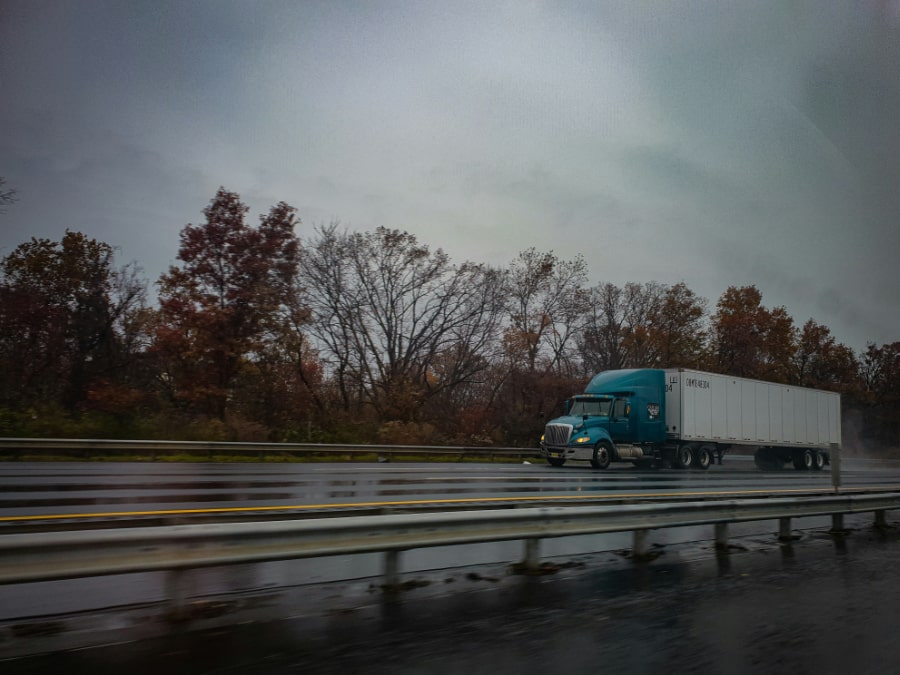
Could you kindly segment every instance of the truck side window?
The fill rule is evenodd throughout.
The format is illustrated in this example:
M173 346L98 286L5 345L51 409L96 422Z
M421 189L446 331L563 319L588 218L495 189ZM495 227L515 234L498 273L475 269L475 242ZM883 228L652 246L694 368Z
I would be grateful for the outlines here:
M614 418L620 418L626 416L626 406L627 402L622 399L618 399L615 401L614 412Z

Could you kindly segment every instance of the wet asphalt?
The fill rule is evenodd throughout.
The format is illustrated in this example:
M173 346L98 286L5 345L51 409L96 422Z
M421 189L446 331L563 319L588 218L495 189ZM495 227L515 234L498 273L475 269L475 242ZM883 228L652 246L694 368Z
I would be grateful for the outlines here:
M263 597L228 599L198 607L198 616L173 625L168 636L1 661L2 673L182 673L267 675L281 673L489 674L506 673L790 673L900 673L900 521L881 531L873 530L870 514L847 518L848 533L836 537L823 530L797 532L797 539L789 545L778 544L773 534L733 539L728 554L717 553L708 541L656 547L654 561L634 563L623 550L545 561L545 574L526 578L508 566L492 565L406 575L402 588L387 591L372 581L279 591ZM211 616L223 611L232 627L204 627L203 610ZM288 619L266 620L274 608Z

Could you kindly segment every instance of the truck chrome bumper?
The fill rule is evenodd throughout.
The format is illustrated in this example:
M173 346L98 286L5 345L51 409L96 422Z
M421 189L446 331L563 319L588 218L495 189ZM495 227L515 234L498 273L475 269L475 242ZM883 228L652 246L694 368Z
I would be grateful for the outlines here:
M565 447L554 447L548 446L542 443L540 446L542 456L545 458L566 458L567 454L571 454L572 449Z

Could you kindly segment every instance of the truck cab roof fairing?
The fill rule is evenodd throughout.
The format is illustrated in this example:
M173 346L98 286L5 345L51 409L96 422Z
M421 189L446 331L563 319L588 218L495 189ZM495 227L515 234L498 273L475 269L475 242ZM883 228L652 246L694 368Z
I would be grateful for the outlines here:
M592 378L585 389L585 393L598 394L629 395L635 395L640 393L649 394L648 388L658 392L661 385L665 380L665 371L658 369L631 369L629 370L621 370L603 371Z

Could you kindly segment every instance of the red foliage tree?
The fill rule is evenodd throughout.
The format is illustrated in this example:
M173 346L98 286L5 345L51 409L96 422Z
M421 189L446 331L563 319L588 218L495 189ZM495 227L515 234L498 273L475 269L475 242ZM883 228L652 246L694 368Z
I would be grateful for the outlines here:
M159 279L160 305L154 348L164 367L163 380L175 399L186 401L205 413L224 420L232 385L246 360L264 351L272 338L292 317L294 287L299 249L294 229L297 222L294 208L281 201L260 219L260 226L254 229L245 223L247 208L236 194L221 188L204 212L207 221L199 225L188 224L182 231L178 257L182 266L173 266Z
M143 303L144 287L128 266L118 270L113 267L113 250L109 245L89 238L82 233L67 231L60 242L35 238L19 246L0 262L0 363L4 373L1 397L6 405L20 407L34 402L59 404L72 411L85 402L91 381L97 378L108 379L124 365L120 355L123 345L122 320Z

